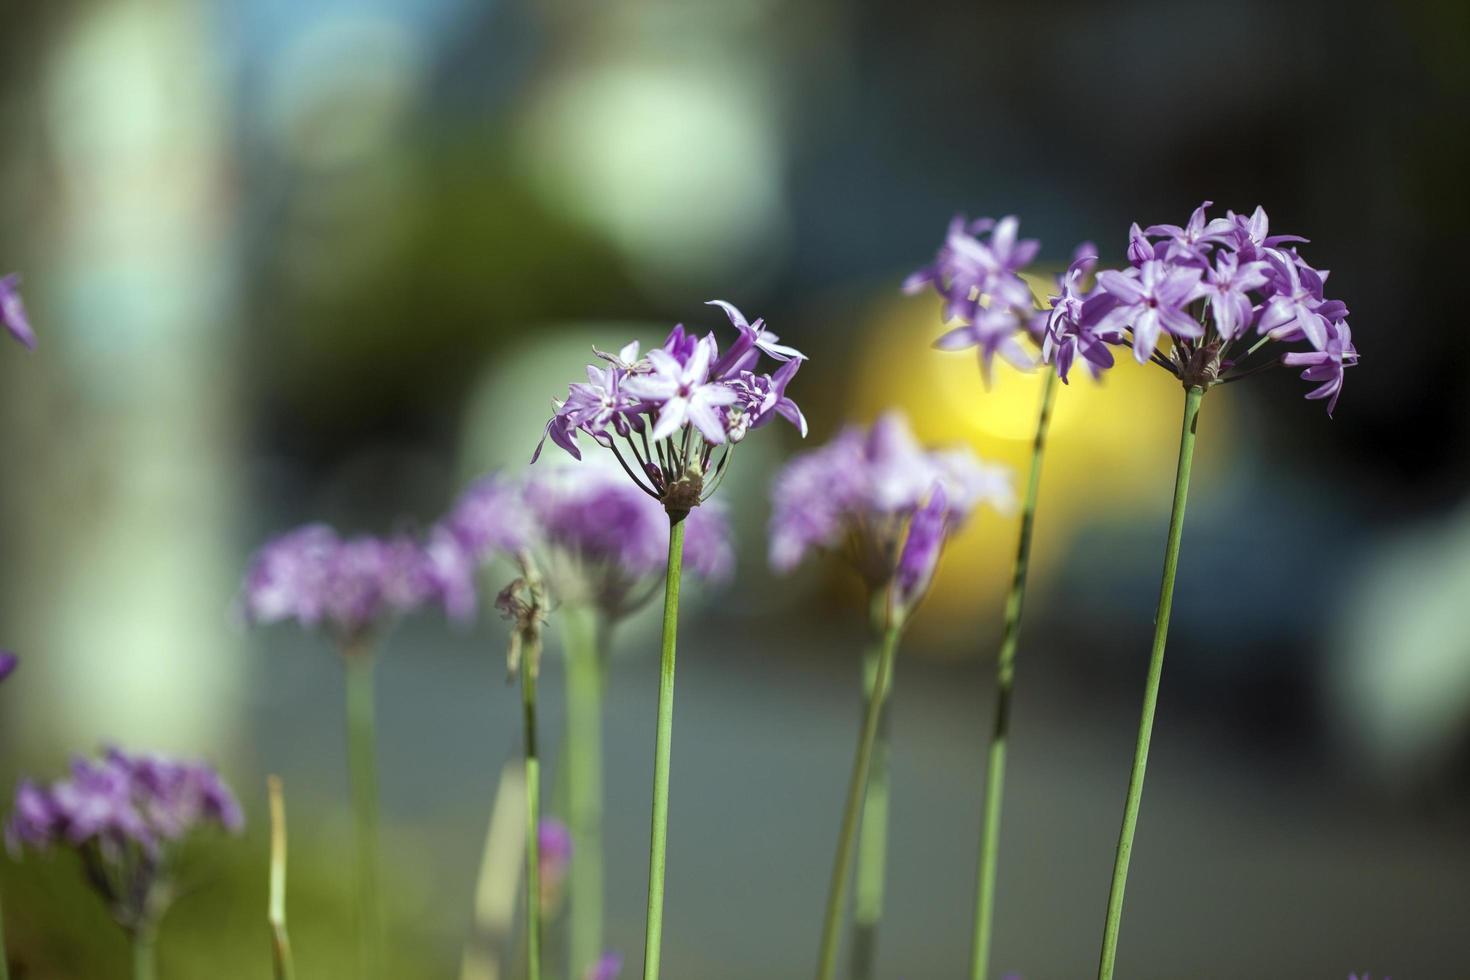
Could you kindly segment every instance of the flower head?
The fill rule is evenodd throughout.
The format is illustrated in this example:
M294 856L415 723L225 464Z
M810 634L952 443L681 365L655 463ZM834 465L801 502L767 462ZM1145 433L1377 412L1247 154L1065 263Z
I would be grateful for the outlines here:
M1034 304L1030 288L1018 273L1033 260L1040 246L1036 240L1017 238L1019 221L1010 215L997 222L987 218L968 223L962 216L955 216L933 264L914 273L904 281L904 292L915 293L931 286L945 301L944 320L960 322L935 342L934 347L944 350L978 349L983 374L988 383L996 355L1020 369L1029 370L1034 364L1016 336L1032 322Z
M1305 238L1269 234L1268 216L1259 206L1249 217L1228 212L1226 218L1209 219L1207 201L1182 225L1131 226L1127 250L1130 268L1100 271L1090 292L1082 289L1083 272L1074 266L1063 279L1048 316L1041 352L1063 379L1079 355L1096 375L1114 363L1107 346L1131 346L1136 360L1161 365L1188 387L1212 387L1273 366L1302 367L1302 378L1318 385L1306 397L1327 400L1330 415L1341 390L1344 371L1359 360L1347 323L1347 305L1323 294L1328 274L1309 266L1294 246ZM1279 344L1305 343L1309 349L1266 354L1249 365L1248 361L1268 342ZM1253 334L1260 338L1242 353L1234 349Z
M19 658L13 653L6 651L0 651L0 682L6 680L15 670L19 663Z
M402 535L387 539L362 536L343 540L326 525L312 524L290 531L268 542L251 558L240 600L248 621L263 624L292 619L307 628L325 625L341 643L353 643L397 615L408 613L433 600L452 606L461 585L449 577L460 569L445 563L443 553L432 554L416 540Z
M540 880L540 895L543 913L549 914L560 905L565 881L572 857L572 836L566 824L554 818L543 818L538 826L538 872Z
M593 349L602 364L588 367L588 383L571 385L566 400L554 401L554 413L531 460L537 461L547 438L581 460L578 434L586 434L614 455L627 477L644 493L661 502L671 518L681 519L709 497L725 469L733 445L775 417L784 417L805 434L805 419L785 390L805 357L798 350L781 344L759 319L751 323L733 304L716 300L739 335L722 356L713 332L699 337L678 324L661 345L640 358L638 344L629 344L615 356ZM758 371L762 355L781 365L772 375Z
M130 754L111 747L98 759L76 759L69 776L46 787L25 779L18 786L14 810L4 836L13 854L27 848L41 852L61 847L79 852L90 880L119 924L130 930L145 927L167 900L167 859L174 844L210 825L235 834L243 828L243 814L233 794L213 768L201 762L180 761L157 755Z
M772 486L773 510L770 529L770 562L779 572L791 571L813 550L843 553L871 591L895 588L894 597L906 609L918 601L932 576L931 558L937 560L937 549L981 504L1008 511L1013 502L1009 470L983 463L966 449L931 451L919 446L902 414L892 411L880 417L868 431L850 426L825 445L795 457L778 474Z
M11 274L0 278L0 324L18 341L29 349L34 349L36 345L36 336L30 324L19 290L19 275Z

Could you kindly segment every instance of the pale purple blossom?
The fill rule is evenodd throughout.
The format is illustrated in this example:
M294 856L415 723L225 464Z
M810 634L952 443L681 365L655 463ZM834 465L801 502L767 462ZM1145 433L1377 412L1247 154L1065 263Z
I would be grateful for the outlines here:
M36 345L36 336L28 318L19 289L19 275L11 274L0 278L0 324L19 342L29 349L34 349Z
M290 531L266 543L250 560L239 602L248 622L263 625L292 619L307 629L324 625L340 643L352 644L389 621L434 601L452 605L448 598L454 587L445 577L451 569L436 560L420 542L403 534L385 539L364 536L342 539L326 525L312 524Z
M901 413L889 412L880 417L869 430L849 426L828 443L794 458L777 474L772 487L773 508L770 529L770 562L778 572L789 572L812 552L834 552L846 558L872 592L897 587L896 598L902 603L915 602L929 578L917 574L919 553L910 554L910 567L899 577L901 551L920 512L937 497L944 502L940 545L982 504L1007 512L1013 505L1011 474L1007 468L982 463L968 449L927 450L918 443ZM933 527L921 525L921 536Z
M913 515L898 559L893 588L893 593L897 606L906 609L911 608L927 591L937 568L950 523L948 502L942 482L935 482L928 499Z
M781 342L761 319L751 321L732 303L715 299L738 335L722 356L714 333L699 336L677 324L662 345L641 356L637 343L627 345L615 355L593 348L601 364L588 367L588 382L571 385L566 399L553 402L554 412L531 459L536 462L547 439L581 460L578 436L584 432L611 453L634 486L663 504L669 516L680 520L710 496L724 474L733 446L776 417L784 418L806 435L806 420L786 390L806 356ZM779 365L772 374L758 370L763 356Z
M1041 353L1063 380L1079 356L1096 375L1113 364L1107 346L1131 345L1137 361L1158 363L1189 387L1211 387L1275 366L1302 367L1302 378L1318 385L1306 397L1327 400L1329 415L1336 405L1346 369L1359 361L1347 323L1348 306L1323 294L1328 273L1311 267L1294 247L1303 237L1270 234L1268 217L1259 206L1249 217L1229 212L1224 219L1209 219L1205 202L1184 225L1130 226L1127 248L1130 269L1100 271L1090 292L1083 289L1086 273L1075 265L1063 278L1048 315ZM1280 352L1279 346L1305 342L1311 349ZM1235 348L1253 334L1263 338L1242 351ZM1278 345L1251 363L1251 358L1267 343Z
M538 871L543 911L548 912L558 904L573 855L572 850L572 836L566 824L554 818L545 818L540 821L537 832L538 854Z
M0 682L5 681L16 669L19 663L19 659L14 653L7 651L0 651Z
M1023 371L1035 366L1017 336L1035 322L1032 292L1018 272L1033 260L1040 246L1035 239L1018 239L1019 220L1010 215L997 222L987 218L968 223L961 215L951 221L944 243L932 264L910 275L903 284L904 292L913 293L932 287L944 300L944 320L960 322L934 342L938 350L977 349L984 378L989 382L995 357L1000 357Z
M232 792L213 768L202 762L181 761L157 755L131 754L110 747L97 759L75 759L69 776L47 786L23 779L17 789L15 805L5 833L8 848L15 854L26 848L41 852L57 849L73 849L80 855L90 883L97 889L116 921L129 930L145 927L157 911L157 895L166 883L167 859L174 845L208 826L236 834L243 828L243 813Z

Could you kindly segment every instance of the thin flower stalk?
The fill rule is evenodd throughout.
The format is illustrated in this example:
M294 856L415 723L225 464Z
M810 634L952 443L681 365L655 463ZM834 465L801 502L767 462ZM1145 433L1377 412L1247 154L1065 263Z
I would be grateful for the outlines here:
M648 916L646 925L644 974L650 980L658 976L662 928L677 610L687 517L712 496L727 475L735 447L755 431L780 418L807 434L806 419L786 391L806 358L799 351L781 344L760 319L750 321L730 303L715 301L739 336L722 352L713 332L701 337L677 324L662 344L644 354L635 340L614 354L593 349L600 363L587 367L586 382L569 385L566 399L553 402L554 413L532 458L534 464L547 440L581 461L580 435L585 435L610 453L634 487L662 506L668 517L668 560L665 567L665 608L655 760L654 798L650 834ZM770 374L759 371L764 357L779 364Z
M878 663L889 622L907 617L928 590L945 543L980 504L1008 510L1012 495L1009 471L980 462L968 449L926 450L914 437L904 416L888 411L867 430L849 426L827 444L797 456L780 471L772 485L770 561L777 572L789 572L813 551L842 556L866 587L873 647L864 664L863 718L879 703ZM859 848L852 956L853 975L865 976L875 968L877 930L881 916L886 855L888 726L887 709L880 706L866 788L862 791L861 844ZM824 935L836 943L845 894L829 894ZM881 704L886 706L892 685L891 669L881 687ZM846 888L847 867L832 886Z
M9 980L8 958L4 935L4 927L3 908L0 908L0 980ZM4 682L14 671L18 665L19 661L15 654L5 651L0 651L0 683Z
M598 612L589 606L571 605L563 607L561 618L564 627L566 667L566 718L565 755L568 822L572 837L568 936L570 976L579 977L597 963L603 952L604 882L605 878L602 830L603 788L602 730L603 716L604 659L600 640L605 628Z
M675 657L684 537L684 515L671 511L660 664L660 681L656 733L649 863L648 901L646 922L644 980L655 980L659 975L666 866L669 790L674 699Z
M850 972L854 980L869 980L875 973L877 933L883 910L886 874L890 785L890 704L885 690L879 713L872 761L861 815L854 888L853 931L850 955ZM864 656L864 716L877 694L877 681L883 643L883 603L874 600L870 616L871 643Z
M857 828L877 742L879 726L890 688L890 679L902 629L902 620L895 615L884 629L874 676L872 697L867 699L857 748L852 767L827 900L817 971L818 980L831 980L835 976L843 906L847 892L847 882L857 835Z
M1057 374L1049 369L1045 374L1038 421L1033 443L1027 487L1021 506L1017 550L1005 606L1005 618L996 669L996 705L988 755L977 884L971 967L971 980L986 980L989 968L998 864L999 838L1015 664L1030 561L1030 552L1048 427L1057 391Z
M1186 394L1173 500L1165 551L1161 586L1137 743L1130 776L1108 903L1099 968L1099 980L1110 980L1114 973L1126 882L1142 795L1145 774L1159 690L1170 617L1201 402L1205 392L1202 387L1189 387Z
M283 786L279 777L271 774L267 779L270 820L270 862L267 919L271 934L273 973L275 980L294 980L294 968L287 926L286 913L287 837Z
M346 672L348 761L354 820L359 975L369 980L382 977L384 953L382 908L379 884L378 780L376 763L374 657L370 648L363 644L350 647L343 652Z

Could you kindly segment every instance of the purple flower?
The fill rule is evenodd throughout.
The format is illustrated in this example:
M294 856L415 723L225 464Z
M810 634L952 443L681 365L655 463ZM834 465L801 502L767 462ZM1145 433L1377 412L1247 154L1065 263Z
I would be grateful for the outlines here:
M1017 240L1019 221L1012 215L995 222L984 218L967 225L962 215L954 217L945 240L933 264L912 274L905 281L902 289L910 294L931 286L945 299L944 320L958 320L962 323L939 338L934 346L945 351L978 348L984 378L989 381L994 358L998 355L1024 371L1034 366L1015 336L1032 321L1033 303L1030 288L1017 272L1033 260L1040 246L1036 240ZM977 235L988 232L990 238L983 242Z
M584 975L584 980L618 980L622 971L623 959L618 953L609 951L604 953L595 964L590 967Z
M1241 262L1237 254L1222 250L1216 257L1212 267L1207 268L1203 281L1198 285L1196 297L1207 298L1215 329L1222 340L1231 341L1244 335L1253 318L1254 306L1250 292L1261 289L1268 281L1268 264L1260 261Z
M34 349L36 345L36 336L29 322L19 290L19 275L11 274L0 278L0 322L13 337L29 349Z
M213 768L201 762L186 762L155 755L132 755L112 747L96 760L75 759L69 776L45 787L25 779L18 785L14 811L5 831L8 848L17 855L24 847L42 852L57 848L77 850L90 879L118 923L131 930L146 926L155 914L170 847L209 825L237 834L243 827L243 814L232 792Z
M1202 336L1203 328L1184 308L1193 297L1201 276L1199 268L1176 266L1157 259L1149 259L1136 269L1123 272L1107 270L1098 273L1097 287L1114 298L1117 304L1101 316L1095 327L1100 330L1127 328L1132 331L1134 356L1141 363L1147 362L1157 346L1161 331L1167 330L1173 337L1193 339Z
M1207 219L1208 201L1183 225L1161 224L1142 229L1135 222L1129 230L1128 257L1134 269L1101 272L1091 293L1081 290L1082 270L1070 269L1049 311L1042 345L1043 359L1054 364L1063 379L1079 354L1095 374L1112 363L1105 346L1130 343L1139 362L1151 360L1173 373L1187 387L1208 387L1245 376L1273 364L1305 368L1301 377L1318 385L1306 397L1327 400L1329 415L1335 407L1346 368L1357 364L1344 303L1323 296L1328 273L1310 267L1292 244L1307 241L1295 235L1270 235L1267 215L1259 207L1248 217L1228 211L1226 219ZM1265 340L1237 355L1231 348L1252 331L1282 345L1306 341L1311 350L1264 354L1255 367L1247 364ZM1172 340L1166 351L1157 348L1164 332Z
M0 651L0 682L4 681L14 672L18 665L19 659L15 654L7 651Z
M1328 327L1329 336L1324 350L1303 352L1288 352L1282 356L1282 364L1291 367L1305 367L1300 378L1320 385L1304 397L1310 399L1328 399L1327 409L1329 417L1333 414L1343 384L1345 368L1357 364L1357 352L1351 341L1351 331L1346 321L1338 321Z
M1070 267L1058 283L1061 293L1051 298L1051 309L1045 313L1046 322L1041 351L1043 361L1054 364L1061 380L1066 384L1071 367L1078 355L1096 379L1115 363L1109 345L1122 343L1122 332L1116 328L1104 329L1095 322L1101 318L1091 311L1105 312L1116 305L1116 299L1107 293L1098 293L1090 302L1081 284L1097 263L1095 254L1085 253L1080 246Z
M1205 201L1192 214L1186 225L1160 224L1151 226L1143 231L1142 235L1161 236L1167 239L1165 257L1173 261L1203 263L1206 257L1200 247L1208 243L1228 240L1234 233L1236 224L1229 218L1207 219L1206 212L1213 202Z
M711 382L709 375L716 348L712 336L699 340L687 361L681 362L662 348L649 351L650 372L631 376L624 385L625 391L636 397L660 407L651 436L655 441L666 439L690 423L712 444L724 443L726 437L723 419L718 410L735 402L738 396L730 387Z
M592 604L613 620L631 614L652 596L663 572L669 545L669 520L660 505L608 466L557 467L530 475L522 486L524 504L532 524L531 541L552 593L560 601ZM684 563L691 573L709 580L727 579L735 562L725 512L716 503L693 510L685 520Z
M910 609L922 598L932 580L948 533L949 523L948 501L942 483L936 482L927 502L914 513L898 560L894 584L894 597L900 609Z
M540 895L543 911L549 913L559 905L565 880L572 857L572 838L568 827L562 822L554 818L545 818L538 824L538 872L541 890Z
M262 625L291 619L308 628L325 624L342 644L353 643L395 616L410 612L433 600L446 602L447 579L444 566L414 540L402 535L387 540L365 537L342 540L329 527L317 524L292 530L266 543L251 560L242 590L241 605L248 621Z
M739 332L739 337L712 368L715 378L724 378L747 371L757 362L759 353L763 353L779 362L805 359L805 355L793 348L778 343L779 339L775 334L765 329L763 320L757 319L752 325L735 305L722 300L712 300L706 304L720 307Z
M462 493L442 525L475 561L482 562L497 554L510 554L527 545L534 532L532 518L524 503L522 486L495 473L478 480Z
M1266 303L1257 325L1258 333L1270 333L1275 339L1288 340L1304 336L1317 350L1323 350L1327 342L1329 323L1321 308L1325 305L1323 293L1325 276L1294 257L1272 252L1269 258L1275 292Z
M785 418L805 434L806 421L786 390L805 357L798 350L780 344L759 319L750 322L735 305L718 299L710 303L721 308L739 335L722 357L713 332L700 337L677 324L663 344L640 359L638 344L629 344L614 356L593 348L602 363L588 368L588 383L571 385L566 400L553 402L554 412L531 460L536 462L548 438L579 460L578 434L585 432L613 454L627 477L645 494L660 501L669 515L682 518L710 496L723 474L732 445L776 417ZM762 356L780 364L773 375L758 371Z
M905 538L912 537L917 514L934 499L937 486L946 506L942 539L957 530L973 510L984 504L1007 511L1013 502L1009 470L980 462L966 449L927 451L917 443L901 413L888 412L867 431L850 426L825 445L795 457L779 472L772 486L773 510L770 528L770 562L778 572L793 570L812 550L843 553L871 591L894 586ZM899 590L899 600L916 598Z

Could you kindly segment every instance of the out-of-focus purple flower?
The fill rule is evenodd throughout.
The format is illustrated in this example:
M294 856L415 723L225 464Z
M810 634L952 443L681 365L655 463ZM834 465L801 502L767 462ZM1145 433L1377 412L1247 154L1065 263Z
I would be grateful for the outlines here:
M34 349L36 345L36 337L27 315L19 289L19 275L11 274L0 278L0 324L18 341L29 349Z
M19 659L15 654L7 651L0 651L0 682L4 681L14 672L18 665Z
M352 643L393 617L410 612L431 601L442 600L440 570L420 543L403 535L386 540L362 536L343 540L325 525L309 525L281 535L264 545L251 560L242 590L241 605L249 622L265 624L291 619L308 628L325 624L341 643Z
M99 759L75 759L69 776L45 787L24 779L18 786L14 811L5 831L7 845L15 855L25 848L41 851L64 847L80 853L89 879L119 923L131 931L145 926L156 913L156 893L161 886L169 847L209 825L236 834L243 828L243 814L232 792L213 768L202 762L181 761L157 755L131 754L110 747Z
M563 895L563 888L572 857L572 838L568 827L561 821L554 818L544 818L538 826L538 870L540 881L540 898L543 912L549 914L559 906Z
M442 525L446 528L474 560L484 562L496 553L509 554L527 545L533 532L531 517L524 504L521 485L498 474L490 474L474 482L460 496Z
M588 969L584 976L584 980L618 980L622 971L623 959L618 953L609 951L604 953L595 964Z
M777 475L772 488L773 509L770 528L770 562L778 572L791 571L813 550L842 553L871 590L887 589L895 583L903 544L919 511L934 498L936 486L946 503L941 540L954 532L982 503L1004 511L1013 505L1010 471L983 463L966 449L927 451L915 440L903 415L892 411L881 416L868 431L850 426L825 445L793 458Z
M947 536L949 524L948 502L942 483L936 482L927 502L914 513L898 560L894 583L893 595L900 608L910 609L926 592L935 572Z
M663 573L669 545L669 520L660 505L608 466L592 465L541 470L527 477L521 490L532 527L531 541L553 595L560 601L590 603L614 620L637 610L652 594ZM727 579L735 561L725 511L715 501L691 511L685 519L684 564L694 575L711 580Z
M984 376L989 382L994 359L997 355L1024 371L1034 366L1015 336L1032 322L1033 302L1031 291L1018 272L1033 260L1040 246L1036 240L1017 240L1019 221L1011 215L996 222L986 218L967 224L962 215L952 219L944 244L937 254L934 263L910 275L902 285L905 292L914 293L932 286L945 301L944 318L961 322L937 340L934 346L945 351L977 348ZM989 232L988 241L976 236Z

